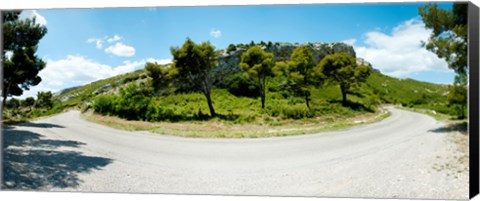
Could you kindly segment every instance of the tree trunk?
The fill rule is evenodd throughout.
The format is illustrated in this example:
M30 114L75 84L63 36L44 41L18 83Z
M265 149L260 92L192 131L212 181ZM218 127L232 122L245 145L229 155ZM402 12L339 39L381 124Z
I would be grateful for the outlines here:
M263 85L260 85L260 93L261 99L262 109L264 109L265 105L265 100L266 98L265 95L266 97L265 93L266 95L265 89L265 85L261 86Z
M215 117L216 115L212 102L210 94L210 92L208 92L204 93L204 94L207 100L210 113L211 117Z
M347 92L345 87L343 86L341 86L342 100L342 104L343 106L347 106Z
M307 108L310 109L309 100L309 96L305 91L305 97Z
M6 101L7 96L5 95L3 95L2 108L2 112L5 107Z
M5 88L5 85L3 90L5 91L1 92L4 94L2 94L3 98L2 105L2 112L4 108L6 103L6 100L8 96L10 88L10 84L12 83L9 83Z
M263 94L261 95L262 109L264 109L265 105L265 94Z

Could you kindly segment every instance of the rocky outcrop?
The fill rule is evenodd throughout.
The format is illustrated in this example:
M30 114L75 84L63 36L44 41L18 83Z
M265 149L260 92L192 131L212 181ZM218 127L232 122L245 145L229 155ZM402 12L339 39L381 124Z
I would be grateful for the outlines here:
M292 53L296 48L301 46L306 45L312 50L314 62L317 63L327 55L337 53L344 52L356 57L356 54L352 46L341 42L337 42L333 43L312 43L300 44L282 43L278 43L267 45L261 46L265 51L273 53L275 62L282 61L288 61ZM247 50L244 48L239 48L235 50L227 52L225 49L219 57L218 62L218 66L215 70L215 76L221 78L241 71L239 64L241 59L241 55ZM360 63L367 63L371 66L370 64L362 59ZM357 59L357 63L359 62Z
M107 91L113 88L112 84L107 84L95 90L95 91L92 93L96 95Z

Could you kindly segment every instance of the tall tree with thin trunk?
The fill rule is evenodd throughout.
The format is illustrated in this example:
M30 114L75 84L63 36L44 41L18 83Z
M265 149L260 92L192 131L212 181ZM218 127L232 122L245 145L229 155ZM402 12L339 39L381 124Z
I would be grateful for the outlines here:
M194 43L191 39L187 38L187 39L181 48L172 46L171 51L173 58L173 66L176 72L171 75L181 82L186 82L203 93L206 97L208 106L212 117L216 116L211 97L211 91L214 80L213 74L213 70L217 65L217 54L213 45L208 42L203 42L199 44Z
M265 104L267 83L267 79L273 76L273 71L272 69L274 65L274 54L265 52L260 46L255 46L250 48L242 54L241 59L240 67L244 70L246 76L255 82L259 90L261 98L262 110L265 106Z
M36 53L40 39L47 33L46 27L36 23L35 18L31 19L19 20L18 18L19 12L2 12L3 20L3 51L1 56L3 64L3 88L2 92L3 100L2 104L5 104L6 98L10 96L18 96L22 95L24 90L29 90L30 87L38 84L42 81L38 74L46 65L44 61L37 57Z
M279 75L283 75L287 78L285 82L281 85L289 91L297 95L305 97L306 106L310 109L310 92L309 87L315 83L321 81L320 77L316 76L314 70L315 65L312 54L312 49L308 46L300 46L293 51L288 62L277 62L274 68L274 72Z
M467 45L468 35L468 2L455 2L451 10L439 8L436 3L430 3L418 9L420 15L427 28L432 29L432 33L427 41L423 43L426 49L436 54L439 58L443 58L447 61L449 68L454 70L460 78L455 81L465 81L465 83L455 83L457 84L466 85L467 79L461 77L467 77L468 63Z
M427 28L432 29L432 32L427 42L422 42L426 49L434 53L440 58L444 59L448 63L448 67L457 73L452 87L449 87L449 94L448 99L449 103L457 106L457 113L459 114L459 118L465 118L464 109L467 105L468 81L468 11L468 2L454 2L452 9L444 9L440 8L434 3L430 3L418 9L420 15Z
M334 54L325 56L315 68L316 73L325 76L327 80L331 83L335 83L339 85L341 90L342 98L342 105L347 107L347 94L353 90L353 87L357 86L361 83L366 81L369 76L371 72L370 67L366 66L358 66L354 57L346 53L338 53Z

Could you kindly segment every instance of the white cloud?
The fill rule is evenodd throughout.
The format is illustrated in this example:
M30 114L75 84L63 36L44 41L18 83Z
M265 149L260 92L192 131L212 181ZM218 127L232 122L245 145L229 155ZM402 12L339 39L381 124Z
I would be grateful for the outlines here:
M213 29L210 31L210 35L215 38L217 38L221 37L221 31L217 29L213 28L215 29Z
M122 40L123 38L122 36L115 34L115 35L111 37L105 36L102 38L89 38L87 41L87 43L95 43L97 49L101 49L103 48L103 44L107 42L110 43L111 43Z
M96 44L96 48L98 49L102 49L103 47L103 43L104 43L103 39L93 38L91 38L87 40L87 43L94 43Z
M363 58L372 64L374 68L378 69L385 74L398 77L405 77L416 73L428 71L450 72L447 63L443 60L439 59L434 53L428 51L423 47L421 45L421 41L427 41L430 34L431 30L425 28L425 26L423 22L417 19L411 19L393 28L392 32L389 35L378 30L366 33L364 42L366 46L354 46L357 56Z
M105 49L105 51L106 53L116 55L116 56L129 57L133 56L135 53L135 48L122 44L124 43L118 42L114 44L116 45L112 45Z
M20 99L24 99L28 97L32 97L36 98L39 91L48 91L55 92L56 90L52 88L46 86L42 82L36 86L30 88L30 90L24 90L22 95L18 97L14 96L13 98Z
M353 39L349 39L342 41L342 42L346 44L351 45L353 46L357 40L352 38Z
M115 34L113 37L107 39L107 42L110 43L112 43L120 40L123 38L120 36Z
M23 10L19 16L20 21L21 20L24 20L28 18L30 19L35 18L36 22L37 23L45 26L47 24L47 20L42 16L35 10Z
M143 68L146 62L156 62L160 64L164 64L171 63L172 59L158 59L150 58L133 61L127 60L120 65L116 66L112 66L100 63L89 59L83 56L75 55L68 55L66 58L58 60L46 59L47 66L38 74L42 78L42 82L38 85L33 87L28 91L24 91L24 94L18 98L25 98L31 96L36 97L37 91L49 91L56 92L62 89L86 84L91 82L134 71L135 70Z
M69 55L65 59L55 60L47 60L47 67L38 74L42 77L43 82L48 86L59 87L68 83L86 84L92 81L109 77L113 76L119 73L115 71L115 69L107 65L92 61L82 56L78 56Z
M148 58L150 59L146 59L146 62L156 63L161 65L168 64L172 63L172 59L171 58L167 59L162 59L156 60L158 59Z

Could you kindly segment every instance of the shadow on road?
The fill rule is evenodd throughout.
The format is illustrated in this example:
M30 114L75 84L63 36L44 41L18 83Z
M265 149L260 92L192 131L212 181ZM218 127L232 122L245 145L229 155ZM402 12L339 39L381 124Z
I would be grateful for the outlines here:
M466 122L459 122L455 123L451 123L443 127L438 128L436 129L430 130L431 132L440 133L458 132L464 135L466 135L468 134L467 130L468 126L468 123Z
M79 185L80 181L77 174L99 169L111 163L111 159L101 157L89 156L77 151L67 150L68 149L79 147L86 144L81 142L68 140L46 139L40 134L28 131L21 130L5 129L3 132L3 143L2 147L3 153L3 173L4 179L2 185L2 189L19 190L47 190L53 188L62 188L75 187Z
M63 126L55 125L57 124L43 123L37 123L31 122L27 122L25 123L21 123L14 126L25 127L30 127L47 128L64 128Z

